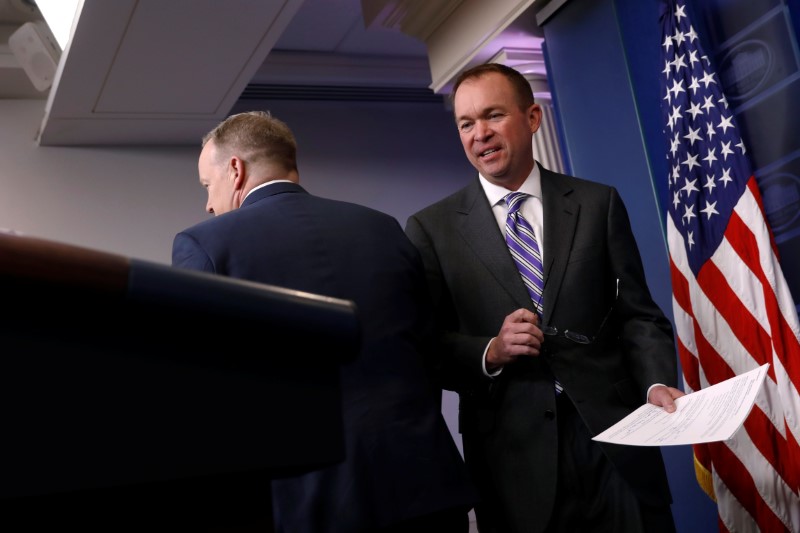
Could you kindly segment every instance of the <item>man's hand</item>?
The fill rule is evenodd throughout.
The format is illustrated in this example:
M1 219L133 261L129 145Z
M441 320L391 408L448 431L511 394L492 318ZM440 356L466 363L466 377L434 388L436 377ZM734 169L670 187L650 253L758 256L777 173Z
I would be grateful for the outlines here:
M487 351L486 360L487 370L491 371L514 361L521 356L538 356L543 340L543 334L538 325L538 316L528 309L520 308L506 317L499 333L492 341Z
M666 412L671 413L675 411L676 407L674 403L675 399L685 395L685 393L675 388L662 385L655 385L650 391L648 397L648 402L655 405L663 408Z

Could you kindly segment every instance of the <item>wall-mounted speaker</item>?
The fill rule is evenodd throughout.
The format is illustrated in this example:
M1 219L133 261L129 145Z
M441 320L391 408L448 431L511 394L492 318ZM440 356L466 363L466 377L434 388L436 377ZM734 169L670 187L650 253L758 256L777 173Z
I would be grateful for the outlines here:
M43 21L36 21L23 23L9 38L9 47L36 89L40 91L45 91L52 85L60 57L61 51L50 30Z

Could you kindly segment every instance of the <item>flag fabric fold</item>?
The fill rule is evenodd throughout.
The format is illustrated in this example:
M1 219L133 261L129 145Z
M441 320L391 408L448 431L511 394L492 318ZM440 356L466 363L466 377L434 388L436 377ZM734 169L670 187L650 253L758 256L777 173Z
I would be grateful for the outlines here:
M669 173L667 177L669 188L666 222L673 294L673 310L678 349L687 394L769 363L769 372L745 425L728 441L693 446L698 483L717 503L720 531L800 532L800 341L800 329L796 308L781 269L775 243L764 213L762 200L737 123L709 58L705 54L682 0L662 0L662 113Z

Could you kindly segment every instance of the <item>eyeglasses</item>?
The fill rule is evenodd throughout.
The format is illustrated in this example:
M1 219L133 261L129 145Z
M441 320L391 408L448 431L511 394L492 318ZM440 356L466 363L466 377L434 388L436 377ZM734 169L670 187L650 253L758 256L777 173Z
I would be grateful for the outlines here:
M575 343L587 345L592 343L598 338L610 316L613 309L613 303L608 309L596 333L592 337L567 329L560 331L557 327L548 325L542 326L540 328L544 335L554 337L561 336ZM617 292L615 296L615 301L618 296L619 280L617 278Z
M557 336L562 336L573 342L580 344L590 344L594 341L596 336L591 338L583 334L570 330L559 331L555 326L542 326L541 329L544 335L556 337Z

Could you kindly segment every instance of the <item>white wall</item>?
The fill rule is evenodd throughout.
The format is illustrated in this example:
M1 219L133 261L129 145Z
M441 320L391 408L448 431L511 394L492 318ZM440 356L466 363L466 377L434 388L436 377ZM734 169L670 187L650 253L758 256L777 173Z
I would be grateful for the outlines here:
M174 233L208 217L204 210L206 197L197 180L197 158L201 145L182 147L39 147L34 136L44 114L44 100L0 100L0 228L12 229L28 235L169 264ZM233 111L264 108L288 123L297 137L301 184L314 194L361 203L394 215L404 227L408 215L458 189L475 175L460 146L451 112L437 104L309 102L282 102L268 106L263 102L245 102ZM446 420L455 434L457 397L446 392L443 407Z
M200 145L181 147L40 147L35 142L35 134L44 114L44 100L0 100L0 228L9 228L31 235L169 264L173 234L187 226L205 219L205 193L198 184L196 164ZM437 104L306 102L280 102L268 107L264 102L242 103L236 111L259 108L269 110L289 124L297 136L301 184L314 194L357 202L393 214L403 225L412 212L456 190L475 175L464 156L450 112Z
M108 148L40 147L35 143L35 134L44 114L44 102L36 100L0 100L0 227L15 230L29 235L165 263L170 262L171 242L175 232L204 218L205 194L197 182L196 160L198 151L195 147L169 148Z

